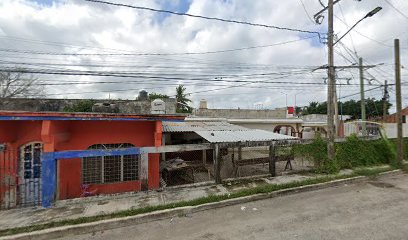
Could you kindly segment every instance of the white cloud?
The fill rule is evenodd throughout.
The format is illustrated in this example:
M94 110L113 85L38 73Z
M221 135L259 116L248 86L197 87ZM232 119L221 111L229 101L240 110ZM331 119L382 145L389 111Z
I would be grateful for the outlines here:
M217 54L178 56L64 56L23 55L1 52L2 60L23 63L77 64L83 66L39 66L43 68L67 68L80 70L128 71L141 73L139 78L122 78L79 76L39 76L43 79L59 81L118 81L118 84L99 84L49 88L50 93L62 92L66 93L73 92L111 91L111 97L128 98L133 99L139 91L113 92L118 89L141 89L173 95L175 86L167 85L185 83L189 92L199 92L217 88L234 87L218 91L197 93L192 95L195 105L201 98L207 98L212 107L252 107L256 104L266 107L281 107L285 105L285 97L281 92L288 94L288 104L293 106L296 93L297 105L304 105L311 101L323 101L326 97L326 89L323 83L324 71L283 77L279 75L252 76L258 74L297 71L319 66L327 62L326 46L313 39L278 46ZM0 5L0 48L70 53L98 53L129 52L152 53L203 52L272 44L303 38L310 35L292 32L170 15L119 7L109 6L77 0L56 1L51 5L43 5L27 0L1 0ZM380 81L393 81L393 37L401 37L402 45L406 47L408 20L381 0L366 1L343 1L335 7L335 30L340 37L349 28L337 18L343 19L350 26L375 7L382 6L383 10L374 17L366 19L356 27L357 33L353 31L344 40L345 45L371 63L386 63L377 69L369 72ZM266 0L248 1L244 0L210 1L192 0L187 13L230 19L316 31L325 31L326 25L315 25L308 18L299 0L275 1ZM177 10L184 1L176 0L169 2L144 0L140 1L114 0L119 2L157 8L170 7ZM319 83L315 85L276 84L233 82L212 82L219 75L226 81L243 80L247 81L296 82ZM322 8L316 0L304 0L308 14L312 15ZM82 97L105 98L109 93L102 93L57 96L75 98ZM342 90L342 96L358 92L358 86L344 86ZM407 1L390 1L405 13L408 9ZM353 62L351 54L338 45L335 50ZM358 71L351 72L338 72L339 77L357 77ZM164 81L145 80L145 75L172 79ZM336 54L336 64L342 65L351 63ZM39 44L38 41L65 43L51 45ZM369 93L380 99L381 89ZM129 84L119 83L130 80L141 82ZM403 50L402 61L406 61L407 51ZM16 37L34 40L28 41L9 37ZM104 65L96 68L87 65ZM351 83L358 84L357 79Z

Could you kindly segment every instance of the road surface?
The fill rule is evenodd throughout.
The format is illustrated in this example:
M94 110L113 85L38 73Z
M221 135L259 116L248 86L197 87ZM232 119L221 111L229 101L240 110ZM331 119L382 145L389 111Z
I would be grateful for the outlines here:
M378 239L408 239L408 174L402 174L378 178L366 182L301 193L217 209L192 214L191 216L184 216L116 229L62 238L67 239L83 240L88 239L97 240L114 239L175 240L186 239L197 240L278 239L300 239L304 240L329 239L365 239L369 240Z

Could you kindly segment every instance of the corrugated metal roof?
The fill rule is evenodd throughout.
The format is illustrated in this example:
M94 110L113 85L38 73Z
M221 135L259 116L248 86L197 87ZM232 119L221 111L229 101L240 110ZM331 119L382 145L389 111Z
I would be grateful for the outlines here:
M250 130L246 131L194 131L199 135L211 143L219 143L242 142L248 142L280 140L285 140L296 139L295 137L274 133L268 131L260 130Z
M275 123L279 123L283 124L288 123L286 124L295 123L301 123L305 122L301 119L297 118L284 118L280 119L276 118L278 119L228 119L228 122L231 123L264 123L266 124L271 123L269 124Z
M162 123L163 129L162 131L167 133L172 132L186 132L207 131L248 131L249 129L239 126L235 125L225 122L171 122L163 121Z

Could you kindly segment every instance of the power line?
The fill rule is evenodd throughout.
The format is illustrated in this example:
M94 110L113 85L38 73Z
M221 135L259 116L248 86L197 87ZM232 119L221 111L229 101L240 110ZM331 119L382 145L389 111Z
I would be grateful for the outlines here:
M175 15L184 16L209 20L213 20L218 21L230 23L247 25L251 26L269 28L273 29L304 33L315 34L319 36L319 39L321 39L321 33L315 31L311 31L292 28L275 26L273 25L269 25L237 20L231 20L214 17L209 17L200 15L196 15L187 13L176 12L167 10L157 9L150 8L146 7L135 6L126 4L110 2L106 1L94 0L83 0L85 1L104 4L115 6L132 8L135 9L151 11L155 12L166 13Z
M357 57L358 59L359 57L357 53L357 51L355 47L353 38L351 32L349 36L351 41L351 42L354 52L354 53ZM339 4L339 7L340 11L345 23L347 23L343 10L341 4L341 2L337 3Z
M342 96L341 98L338 99L342 99L347 98L353 96L359 95L361 94L359 91L358 93L352 94L346 96ZM377 86L379 87L375 87L370 89L365 90L364 92L367 92L375 90L384 86Z
M407 19L408 19L408 16L401 11L396 7L388 0L383 0L389 5L396 11L400 14Z
M265 48L282 45L288 44L314 38L314 36L310 37L307 37L299 39L281 42L273 44L265 45L253 46L240 48L221 50L212 51L198 52L191 52L169 53L66 53L48 52L34 51L28 50L6 49L0 49L1 52L23 53L25 54L46 55L69 56L167 56L190 55L199 55L210 54L225 53L239 51L249 50L254 49Z
M393 46L385 44L384 43L372 38L368 36L363 34L355 29L352 29L352 31L356 32L356 33L365 38L374 42L378 44L386 47L393 48ZM334 15L336 18L337 19L341 22L346 26L349 28L351 27L344 21L340 18L338 16Z
M310 21L314 24L315 24L315 22L312 18L308 11L307 10L305 5L303 1L304 0L300 0L300 2L302 6L305 13Z
M143 80L127 81L71 81L52 83L43 83L48 81L40 80L36 80L39 82L34 85L43 86L54 86L77 85L87 85L110 84L130 84L139 83L148 84L171 85L169 86L175 85L179 85L179 83L157 83L155 79L154 82L147 82ZM310 86L310 87L317 86L321 86L323 83L307 82L280 81L269 82L262 82L262 84L283 84L279 86L289 85L295 87L299 87L298 85L305 87ZM201 79L201 82L183 82L183 84L201 85L206 84L203 86L208 86L208 82L220 82L216 80L210 80L206 81ZM221 80L221 82L230 83L257 83L257 81L239 80L233 80L229 81ZM359 84L346 84L338 83L335 85L342 86L351 86L349 87L359 86ZM24 84L13 83L10 87L25 86ZM213 86L231 86L229 85L220 85L210 84ZM378 86L373 84L370 86ZM183 81L185 79L178 79ZM23 81L25 79L20 79Z

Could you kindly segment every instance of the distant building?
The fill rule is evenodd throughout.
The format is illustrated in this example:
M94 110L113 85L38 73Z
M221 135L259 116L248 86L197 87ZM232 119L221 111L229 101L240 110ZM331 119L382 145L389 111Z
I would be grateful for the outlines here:
M0 104L0 111L20 111L43 112L63 112L65 107L71 107L85 100L90 100L88 99L59 99L37 98L10 98ZM143 95L142 98L138 98L137 100L123 100L101 99L96 99L95 102L93 109L92 107L93 112L118 113L127 114L152 114L152 102ZM161 99L164 103L164 112L160 110L160 114L176 114L176 99L174 98Z
M395 113L393 114L387 115L384 120L384 123L397 123L397 114ZM405 108L401 110L402 119L402 123L407 123L408 109L408 107Z
M281 134L293 136L297 137L301 137L301 133L303 120L296 117L293 113L293 107L285 108L279 108L271 110L269 109L262 110L248 109L208 109L206 100L201 100L199 109L196 109L193 115L185 119L188 121L223 121L250 129L259 129Z

